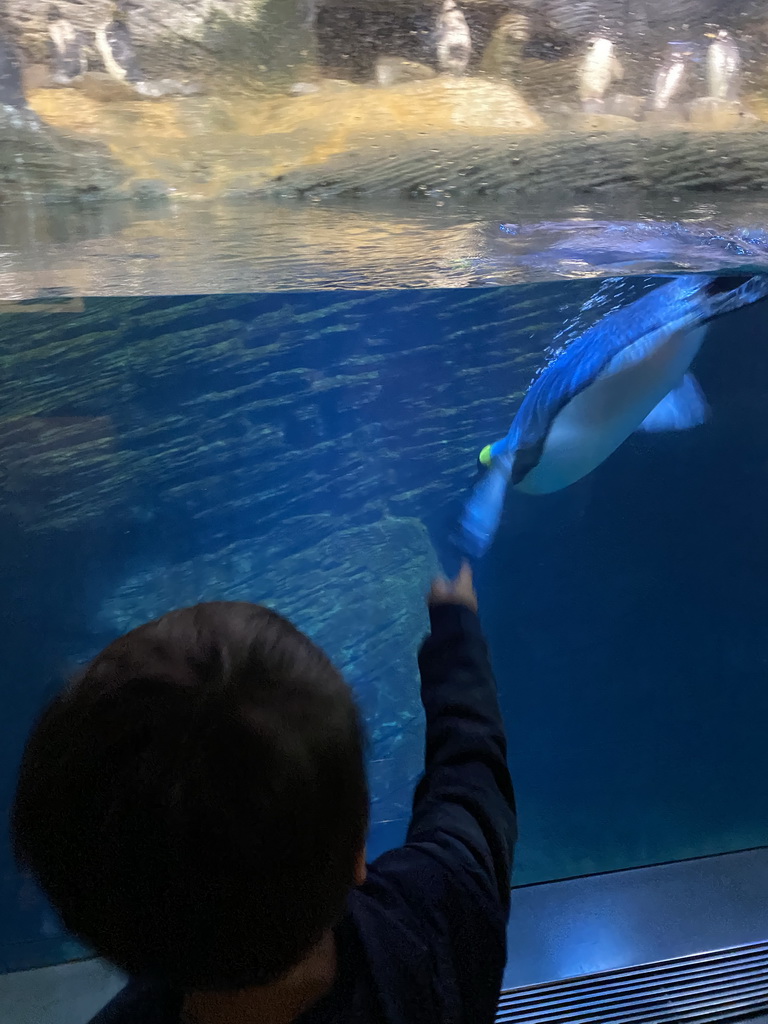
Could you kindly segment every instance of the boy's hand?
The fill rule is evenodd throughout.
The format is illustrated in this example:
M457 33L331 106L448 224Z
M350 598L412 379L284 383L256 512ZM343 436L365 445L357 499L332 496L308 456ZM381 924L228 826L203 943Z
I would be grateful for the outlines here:
M464 605L476 614L478 610L478 602L476 593L474 588L472 571L469 563L464 562L458 576L452 581L441 576L433 580L427 599L429 606L444 603Z

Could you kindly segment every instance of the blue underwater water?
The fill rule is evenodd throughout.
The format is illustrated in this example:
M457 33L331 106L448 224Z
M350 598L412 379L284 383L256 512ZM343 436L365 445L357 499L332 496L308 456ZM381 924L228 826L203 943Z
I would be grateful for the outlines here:
M483 445L505 434L521 396L557 334L598 286L588 279L510 287L449 290L299 293L141 299L86 299L82 311L4 313L0 406L0 572L4 587L1 647L0 794L7 809L25 736L39 708L67 673L117 634L174 606L214 597L271 602L327 648L354 686L368 723L373 808L369 855L401 841L423 753L415 653L427 621L422 596L438 566L456 567L448 540ZM519 799L521 834L515 882L523 884L768 844L766 580L768 576L768 307L767 303L733 314L714 324L694 369L713 411L709 423L690 432L634 436L594 473L565 491L537 499L511 494L496 542L477 570L477 584L509 733L510 759ZM0 971L77 956L33 886L18 877L5 844L0 847Z

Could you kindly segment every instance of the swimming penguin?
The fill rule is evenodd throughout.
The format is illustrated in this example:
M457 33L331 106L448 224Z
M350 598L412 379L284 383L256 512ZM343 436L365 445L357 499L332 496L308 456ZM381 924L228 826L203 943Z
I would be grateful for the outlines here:
M709 97L717 100L733 101L738 98L740 83L741 56L737 44L726 30L720 29L707 50L707 80Z
M615 54L615 47L608 38L599 36L592 38L580 66L578 76L578 87L579 97L585 109L601 108L606 93L613 81L623 78L623 70Z
M54 70L52 80L56 85L69 85L87 71L88 65L85 34L76 29L55 4L48 10L48 30L51 43L51 53Z
M651 106L653 110L661 110L666 109L683 88L687 75L688 65L687 61L688 53L680 48L675 48L671 52L666 62L656 75Z
M437 19L434 35L438 64L442 71L455 75L462 75L466 71L472 52L472 44L470 30L464 15L454 0L443 0L442 7Z
M98 29L95 34L96 47L106 70L114 79L134 84L144 80L130 32L129 19L130 12L140 6L132 0L115 0L112 13L112 20Z
M471 493L462 513L457 544L466 556L481 557L489 547L499 526L507 487L532 495L548 494L571 485L595 469L637 429L651 432L681 430L703 423L708 413L706 401L689 368L702 343L709 320L768 296L768 276L729 277L693 276L678 277L605 317L573 341L532 383L505 437L483 449L479 459L488 470Z

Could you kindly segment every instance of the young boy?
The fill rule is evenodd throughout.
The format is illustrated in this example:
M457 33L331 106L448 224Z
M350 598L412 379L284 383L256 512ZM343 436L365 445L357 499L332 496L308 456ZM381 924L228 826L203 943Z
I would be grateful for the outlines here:
M221 602L176 611L134 630L107 647L47 708L27 743L12 818L16 857L36 877L71 932L130 975L131 981L93 1020L94 1024L484 1024L493 1022L505 961L511 859L516 831L513 791L506 763L506 743L470 570L465 565L455 581L435 580L428 598L432 631L418 654L427 727L425 773L417 788L406 844L365 866L368 805L362 728L350 690L322 651L281 616L258 605Z

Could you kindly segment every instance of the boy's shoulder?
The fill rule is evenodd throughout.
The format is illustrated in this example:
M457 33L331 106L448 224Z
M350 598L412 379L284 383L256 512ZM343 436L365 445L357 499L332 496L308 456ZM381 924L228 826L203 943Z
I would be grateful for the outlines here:
M336 1024L340 1020L364 1020L373 1024L405 1024L414 1020L427 1024L452 1019L492 1020L500 975L506 956L506 918L483 879L483 873L460 844L420 841L389 851L370 864L366 882L350 894L345 914L337 927L338 979L331 993L298 1019L295 1024ZM132 980L89 1024L180 1024L182 996L162 984Z
M367 881L350 895L347 917L339 937L339 960L347 957L360 977L367 973L387 1024L465 1019L481 1022L493 1020L500 983L506 960L506 914L484 872L463 844L441 836L439 841L421 840L385 853L370 865Z

